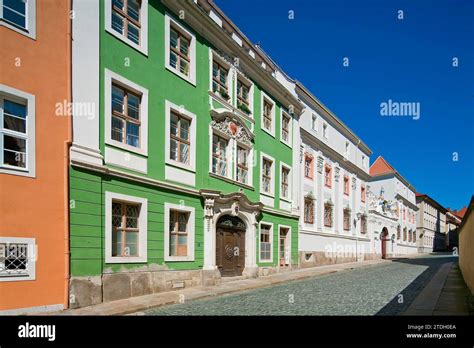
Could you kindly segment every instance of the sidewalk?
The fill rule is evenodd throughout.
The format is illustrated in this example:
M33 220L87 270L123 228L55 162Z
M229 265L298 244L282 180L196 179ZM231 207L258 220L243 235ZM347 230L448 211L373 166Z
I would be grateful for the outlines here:
M415 299L408 309L402 315L431 315L435 316L440 315L474 315L474 310L472 301L472 296L465 283L461 273L457 262L450 262L442 266L426 286Z
M315 267L279 273L262 277L249 279L230 281L226 281L214 286L200 286L179 290L157 293L138 297L134 297L121 300L102 303L97 305L68 310L53 314L60 315L122 315L134 313L165 305L178 303L191 300L201 299L248 290L255 289L295 280L301 280L306 278L324 275L346 270L386 263L392 261L379 259L380 260L363 261Z

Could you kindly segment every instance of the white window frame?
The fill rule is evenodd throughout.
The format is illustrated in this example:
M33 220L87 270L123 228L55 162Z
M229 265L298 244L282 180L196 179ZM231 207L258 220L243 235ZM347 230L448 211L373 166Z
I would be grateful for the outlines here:
M0 173L12 174L21 176L32 177L36 177L36 159L35 126L35 96L33 95L5 85L0 84ZM15 131L5 130L3 129L4 120L3 122L4 99L7 99L26 105L27 110L26 127L26 133L20 137L26 139L26 167L24 168L12 166L7 164L3 164L4 154L3 134L10 134L15 135Z
M124 150L146 156L148 156L148 89L145 88L105 68L105 73L104 88L105 92L104 101L105 122L104 126L105 134L105 143ZM140 147L138 148L112 139L111 134L112 112L111 103L112 84L117 84L141 96L140 101ZM123 166L128 167L126 160L124 155L124 161Z
M291 203L292 199L292 167L285 163L281 161L280 162L279 166L280 170L279 186L280 194L280 199ZM282 179L282 172L283 168L285 168L289 170L288 181L288 197L283 197L281 193Z
M234 94L234 104L233 104L237 110L251 119L255 118L254 117L254 84L251 80L244 76L241 72L237 71L237 77L235 81ZM250 114L246 114L244 111L240 110L237 106L238 101L238 97L237 82L239 79L243 81L243 83L248 85L249 87L249 104Z
M169 203L165 203L164 208L164 234L165 232L164 241L164 261L194 261L195 259L195 217L195 208L176 204ZM169 251L170 241L169 219L169 215L171 210L189 213L188 227L187 256L171 256Z
M276 108L276 104L273 100L273 99L268 96L265 92L261 91L261 105L260 109L261 119L260 121L262 130L267 133L273 137L275 137L275 122ZM271 104L273 105L272 110L272 121L271 130L267 130L264 126L264 101L265 99Z
M262 152L261 151L260 162L260 172L261 176L260 183L260 194L266 195L267 196L274 197L275 191L275 169L276 163L274 158ZM272 162L271 173L271 181L270 186L271 190L272 191L268 192L263 191L263 160L266 159Z
M146 56L148 56L148 0L141 0L140 15L140 44L137 44L129 39L124 35L118 32L112 28L112 0L104 0L105 12L105 30L112 35L116 37L128 45L142 53Z
M186 81L196 86L196 39L195 35L185 28L175 20L171 18L169 14L165 14L165 68L172 72ZM175 26L181 31L190 37L191 39L189 47L190 53L189 72L189 76L187 76L169 64L170 54L170 27L171 25Z
M289 147L292 148L292 132L293 130L292 126L293 120L292 116L287 112L282 109L284 108L280 108L280 141ZM288 139L286 142L283 138L283 118L285 113L288 117L289 119L288 134Z
M116 193L114 192L106 191L105 194L105 263L115 264L116 263L147 263L147 246L148 232L147 228L148 218L148 200L144 198ZM139 232L139 256L133 257L112 256L112 204L113 200L140 205L140 213L138 220Z
M22 28L11 23L3 19L3 1L5 0L0 0L0 25L8 28L21 34L34 40L36 40L36 0L27 0L25 10L26 8L26 14L25 28Z
M197 171L196 170L196 124L197 120L196 115L183 108L183 106L179 106L165 99L165 160L166 164L170 165L193 172ZM170 143L171 139L170 134L170 126L171 110L181 116L188 118L191 122L190 129L190 142L189 163L188 165L170 158Z
M223 178L231 179L235 178L234 174L233 147L234 147L232 141L234 140L230 136L213 128L210 125L210 140L209 163L209 173L216 176ZM213 137L214 135L227 140L227 146L225 155L227 163L227 169L226 176L221 175L213 172L212 164L213 156Z
M231 139L233 140L233 166L232 164L233 170L233 177L236 182L241 185L253 186L253 154L254 152L253 147L250 146L237 141L235 139ZM248 170L247 177L248 181L247 183L243 183L237 180L238 159L238 155L237 148L240 147L244 148L248 150L248 155L247 159L248 165Z
M273 262L273 234L274 234L273 223L262 221L259 223L258 240L259 245L258 252L259 263L269 263ZM261 237L262 231L261 226L264 225L270 226L270 233L269 237L270 249L270 259L262 259L261 256Z
M36 238L29 238L7 237L0 237L0 243L15 244L28 244L27 255L27 261L28 275L16 276L4 276L0 275L0 282L21 281L30 281L36 279L36 269L37 253Z
M234 74L233 73L233 66L214 51L210 49L211 53L210 58L209 93L210 92L217 96L222 100L230 105L233 105L234 96L236 97L235 91L232 87L231 78ZM213 66L214 60L221 66L227 69L227 73L226 82L227 91L230 97L229 100L225 100L219 93L213 92L212 88L213 82Z

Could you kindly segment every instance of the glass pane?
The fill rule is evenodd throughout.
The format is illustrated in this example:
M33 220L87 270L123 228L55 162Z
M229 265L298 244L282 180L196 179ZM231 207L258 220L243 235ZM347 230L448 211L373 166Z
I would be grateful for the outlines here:
M133 42L137 44L139 44L139 30L136 26L129 22L128 25L128 38Z
M116 117L112 117L112 139L121 142L123 142L123 129L124 123L125 121L121 119Z
M176 140L171 139L170 142L170 157L171 159L176 161L178 160L177 155L177 148L178 144Z
M180 121L180 138L185 140L189 140L189 130L190 124L189 120L181 118Z
M226 172L227 164L225 160L221 160L219 166L220 164L220 173L218 173L222 176L226 176Z
M216 77L217 79L218 75L218 67L216 63L213 63L213 77Z
M138 120L139 118L139 107L140 101L139 97L132 94L128 94L128 116Z
M178 231L181 232L186 232L188 219L188 214L186 213L178 213L178 221L179 219L178 227Z
M183 37L180 37L180 52L185 55L187 56L188 55L189 47L189 40Z
M136 232L127 232L125 235L127 245L132 244L138 244L138 233Z
M26 133L26 120L21 118L18 118L14 116L10 116L5 113L4 116L4 128L22 133Z
M112 90L112 110L121 113L125 112L124 111L124 91L121 89L113 85Z
M112 256L119 256L121 253L122 243L121 245L122 235L122 231L115 231L115 233L112 233Z
M9 100L5 100L4 103L4 113L18 117L26 120L26 116L27 110L25 105L14 102Z
M123 10L124 6L124 1L122 0L113 0L112 4L114 5L112 6L115 6Z
M170 29L170 46L174 48L177 48L178 44L178 36L177 32L173 29Z
M170 52L170 61L169 63L171 67L176 68L177 68L177 56L174 52Z
M187 243L187 235L178 235L178 244L181 245L186 245Z
M123 34L124 28L124 22L123 17L120 16L117 12L113 11L112 14L112 27L113 29L121 34Z
M215 157L213 157L212 160L212 172L215 174L217 174L217 169L218 159Z
M14 166L25 168L26 166L26 140L12 136L4 135L4 163Z
M8 21L13 23L19 26L19 27L26 28L25 5L26 4L21 1L8 0L4 2L3 9L3 18Z
M139 2L136 0L129 0L128 2L128 6L127 13L131 18L137 21L139 21L139 7L140 9Z
M189 163L189 145L184 143L180 143L180 162L187 164Z
M170 255L172 256L176 256L176 247L177 235L173 234L171 234L170 237Z
M188 75L189 69L189 65L187 61L181 58L180 61L180 72L186 75Z
M172 114L171 113L170 126L170 134L173 135L178 135L178 118L176 115Z
M127 144L128 144L135 147L139 147L139 125L129 122L127 122Z

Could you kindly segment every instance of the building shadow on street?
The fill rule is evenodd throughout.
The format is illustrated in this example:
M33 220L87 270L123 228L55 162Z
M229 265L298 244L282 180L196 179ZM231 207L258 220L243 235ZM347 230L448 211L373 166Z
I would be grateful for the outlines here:
M434 253L429 255L412 258L393 258L392 261L414 265L425 266L429 267L424 271L386 305L374 315L399 315L406 311L413 301L428 283L440 268L444 264L451 262L458 263L458 257L451 254L453 253Z

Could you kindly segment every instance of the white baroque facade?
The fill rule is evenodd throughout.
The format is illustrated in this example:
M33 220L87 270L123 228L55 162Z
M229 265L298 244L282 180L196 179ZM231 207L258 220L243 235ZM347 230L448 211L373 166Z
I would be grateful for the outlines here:
M371 177L369 194L369 233L371 240L371 249L373 253L383 258L404 256L418 253L418 237L416 229L416 216L417 208L415 195L416 191L414 187L393 168L381 155L372 165L370 169Z

